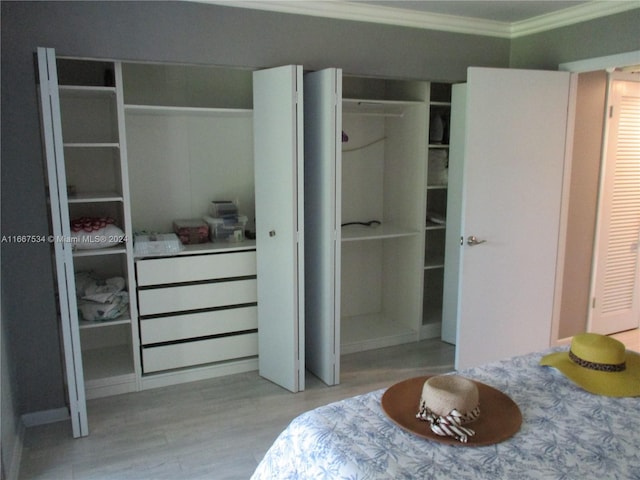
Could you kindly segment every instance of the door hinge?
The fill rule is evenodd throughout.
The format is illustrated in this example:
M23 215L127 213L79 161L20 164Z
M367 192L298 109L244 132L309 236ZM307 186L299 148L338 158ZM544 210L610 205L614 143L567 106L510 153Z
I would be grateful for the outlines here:
M595 309L596 307L596 300L595 296L592 300L592 308Z
M609 118L612 118L613 116L613 110L614 108L612 104L609 108Z

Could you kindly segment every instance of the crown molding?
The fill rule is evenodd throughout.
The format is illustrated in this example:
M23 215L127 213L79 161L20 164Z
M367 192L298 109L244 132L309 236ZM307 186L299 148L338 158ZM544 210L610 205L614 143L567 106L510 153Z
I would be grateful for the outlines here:
M389 7L335 0L286 0L282 1L274 0L194 0L204 3L293 14L307 15L321 17L400 26L434 30L509 38L511 34L509 23L417 11L410 11Z
M515 22L511 24L511 38L516 38L579 23L610 15L620 13L634 9L640 8L640 2L633 0L597 0L572 7L549 14L543 15L519 22Z
M638 2L634 0L597 0L526 20L512 23L402 9L378 5L358 3L341 0L188 0L204 3L234 7L313 16L400 26L432 30L497 37L510 39L520 37L638 8Z

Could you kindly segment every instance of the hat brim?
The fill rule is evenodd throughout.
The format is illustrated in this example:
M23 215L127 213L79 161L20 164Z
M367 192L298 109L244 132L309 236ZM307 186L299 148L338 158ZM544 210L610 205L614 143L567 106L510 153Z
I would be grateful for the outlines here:
M567 351L552 353L545 356L540 360L540 365L553 367L557 369L578 386L591 393L599 395L615 397L627 397L640 396L640 354L627 350L626 355L626 369L621 372L605 372L593 370L580 366L571 360Z
M519 431L522 421L522 415L518 406L512 399L502 392L492 387L474 380L479 392L480 414L479 418L466 425L475 431L475 435L469 437L467 442L463 443L453 438L440 436L431 431L428 423L417 418L423 385L430 376L421 376L412 378L395 384L386 390L382 397L381 403L383 410L392 421L402 428L420 437L446 444L461 446L480 446L489 445L501 442L511 437Z

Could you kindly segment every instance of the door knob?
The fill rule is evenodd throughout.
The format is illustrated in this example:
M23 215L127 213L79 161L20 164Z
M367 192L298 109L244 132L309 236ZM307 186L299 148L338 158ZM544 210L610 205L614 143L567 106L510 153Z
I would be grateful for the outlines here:
M467 243L469 246L473 246L481 244L486 242L486 240L480 240L475 236L472 235L467 238Z

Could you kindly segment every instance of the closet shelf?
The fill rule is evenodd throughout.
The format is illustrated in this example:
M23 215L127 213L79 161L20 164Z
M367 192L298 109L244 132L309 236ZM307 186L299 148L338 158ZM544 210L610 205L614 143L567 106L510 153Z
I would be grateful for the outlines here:
M128 104L124 106L125 112L130 114L153 115L176 115L211 116L252 116L254 110L241 108L217 108L197 107L175 106L141 105Z
M73 257L85 257L98 256L111 255L124 254L126 253L126 249L123 244L118 244L118 245L111 247L93 249L79 250L73 250Z
M424 270L429 270L440 269L444 268L444 263L438 263L436 264L432 264L426 265L424 266Z
M419 234L419 232L387 223L376 226L371 226L351 225L343 227L341 231L343 242L350 241L377 240L381 239L414 236Z
M114 326L116 325L131 324L131 319L128 313L126 317L108 321L95 321L79 320L79 325L80 329L104 328Z
M416 330L403 326L397 322L393 321L384 314L380 313L367 314L352 316L344 316L341 320L341 350L342 354L347 354L367 350L374 348L381 348L416 341L418 337Z
M132 367L133 365L131 348L127 345L120 345L118 346L83 350L82 354L85 377L85 385L87 389L99 387L114 383L120 383L132 378L135 380L135 375Z
M71 142L67 143L64 143L62 147L71 149L74 148L116 148L116 149L120 147L120 144L116 142Z
M59 87L59 95L66 97L83 97L90 98L103 97L108 98L116 95L116 87L91 86L61 85Z
M67 200L69 204L88 203L116 202L123 202L123 195L116 192L94 192L92 193L83 193L79 194L69 195Z
M425 230L442 230L446 229L446 224L439 224L429 220L427 220L426 223Z

